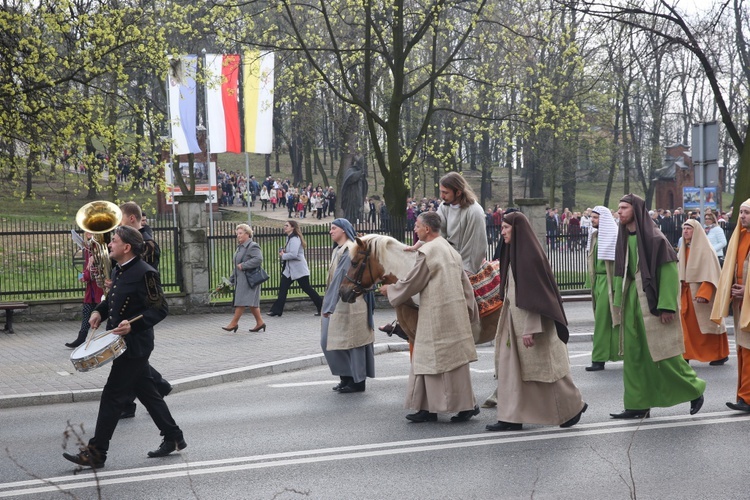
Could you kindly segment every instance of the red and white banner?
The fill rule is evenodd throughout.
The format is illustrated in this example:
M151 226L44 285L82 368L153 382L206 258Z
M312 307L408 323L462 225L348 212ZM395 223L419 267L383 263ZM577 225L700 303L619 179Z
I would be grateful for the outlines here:
M239 90L238 83L239 77L240 57L236 54L207 54L205 64L207 80L206 89L207 116L208 132L211 153L218 153L227 152L240 153L242 149L240 134L239 103Z

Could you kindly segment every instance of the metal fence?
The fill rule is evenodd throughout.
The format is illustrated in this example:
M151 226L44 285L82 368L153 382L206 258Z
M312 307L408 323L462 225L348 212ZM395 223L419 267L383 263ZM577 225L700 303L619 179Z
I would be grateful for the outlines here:
M15 301L79 298L83 296L84 286L78 279L78 275L83 269L84 264L81 251L71 238L71 230L83 233L73 223L52 224L19 220L21 221L0 221L0 301ZM152 220L154 237L161 249L160 272L165 292L179 292L182 287L179 258L178 231L170 219Z
M311 273L310 280L312 287L321 294L325 291L333 244L329 234L331 219L326 222L322 220L320 224L300 226L306 242L305 258ZM223 278L229 278L233 270L233 256L237 246L235 232L237 222L215 221L212 233L208 238L210 265L209 277L211 289L218 287ZM281 264L278 254L280 248L286 245L286 236L281 228L253 227L254 235L253 240L260 245L264 259L263 266L271 278L261 287L261 298L267 299L276 297L280 287ZM404 220L389 219L384 221L364 222L357 224L355 228L359 234L388 234L408 244L414 243L413 227ZM289 291L290 297L305 295L295 281ZM487 255L490 259L495 251L496 240L492 238L487 250ZM213 296L214 300L231 300L231 294Z
M83 265L81 252L71 239L71 229L80 230L72 224L53 224L24 221L0 221L0 301L50 300L81 298L85 287L77 280ZM577 290L585 288L587 269L586 249L588 234L584 231L574 234L559 234L547 239L547 250L552 269L557 279L560 290ZM170 216L150 220L155 239L161 247L160 273L165 291L173 293L183 291L179 250L179 232ZM233 256L236 248L235 222L215 221L211 235L208 239L209 253L209 280L212 289L219 285L221 278L231 276ZM306 258L311 272L310 283L320 293L324 292L332 247L329 234L330 224L329 220L320 224L303 226L302 230L307 243ZM272 278L262 286L262 297L266 299L275 297L279 289L281 267L277 250L285 245L286 237L280 228L255 227L255 241L260 244L264 257L264 267ZM413 228L405 220L385 219L359 223L356 228L359 233L396 234L399 240L412 244L413 240ZM499 226L487 226L488 245L486 251L487 259L493 257L500 235ZM681 234L681 220L661 228L675 247ZM299 296L304 294L295 283L290 290L290 296ZM728 240L733 230L733 224L724 228ZM213 297L214 300L232 300L230 295Z

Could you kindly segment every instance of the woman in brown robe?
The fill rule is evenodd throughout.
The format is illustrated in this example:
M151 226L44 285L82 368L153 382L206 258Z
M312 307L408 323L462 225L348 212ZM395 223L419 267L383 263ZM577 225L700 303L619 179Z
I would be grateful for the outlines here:
M505 244L500 256L500 267L504 292L504 300L495 341L496 368L498 376L497 408L498 422L485 427L490 431L521 430L524 423L569 427L576 424L587 407L571 377L566 343L568 339L567 322L558 288L547 259L526 217L520 211L505 215L500 229Z

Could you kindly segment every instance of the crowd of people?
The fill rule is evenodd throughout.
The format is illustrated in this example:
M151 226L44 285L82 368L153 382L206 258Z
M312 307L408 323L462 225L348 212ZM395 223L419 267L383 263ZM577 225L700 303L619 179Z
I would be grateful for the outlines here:
M496 236L486 228L499 226L498 264L503 304L495 325L495 366L497 389L481 406L497 408L497 422L485 426L488 431L519 431L527 424L569 427L578 424L588 406L572 377L567 348L569 333L561 296L544 249L525 215L514 209L484 211L463 177L453 172L440 179L440 200L408 201L407 215L417 240L402 250L416 254L414 267L405 275L389 277L379 290L395 308L406 305L416 293L421 296L418 321L410 341L411 366L405 401L411 423L436 422L440 413L452 413L451 422L464 422L481 413L472 386L469 364L477 359L474 332L481 321L470 278L484 267L488 239ZM683 218L677 252L660 225L639 196L628 194L621 199L616 212L601 206L579 213L547 210L547 231L551 251L557 231L589 236L567 245L587 251L595 328L590 372L603 370L607 362L623 360L623 410L610 415L617 419L648 419L653 408L689 403L689 413L694 416L703 406L706 382L698 378L689 361L721 365L728 361L729 349L724 319L732 307L737 325L738 379L737 396L727 407L750 413L750 333L750 309L741 307L750 294L746 285L750 254L750 200L743 203L738 224L726 249L710 235L720 224L723 214L704 213L705 228L692 213ZM127 352L115 360L102 394L94 437L76 455L65 453L65 458L81 466L103 468L118 418L128 417L136 398L144 405L165 439L148 457L163 457L188 445L163 399L172 388L148 362L154 343L154 326L169 313L158 279L158 247L136 203L122 204L123 219L108 248L116 265L104 286L100 303L87 296L84 307L91 329L106 321L111 332L126 337ZM332 389L340 394L365 392L367 378L375 377L373 307L373 288L382 275L346 301L338 290L344 284L360 283L346 274L379 268L366 260L375 256L355 245L356 231L348 219L334 219L330 231L333 248L324 298L310 288L304 238L298 222L291 216L283 228L288 239L277 255L284 266L280 293L268 315L282 316L288 287L296 280L308 294L321 318L320 344L332 374L340 379ZM251 332L267 329L260 311L260 286L248 276L262 267L263 255L250 226L239 223L232 278L234 315L224 331L236 332L245 308L250 307L256 323ZM259 191L268 193L272 211L281 196L293 201L296 189L268 178ZM329 201L324 189L306 187L301 195ZM327 208L315 201L312 205L323 213ZM73 344L82 344L84 327ZM364 201L371 214L373 200ZM725 257L723 270L718 255Z
M224 171L219 169L217 173L217 181L220 191L219 206L253 206L260 201L260 211L275 211L277 208L287 210L289 218L305 218L310 217L321 219L334 215L336 208L337 194L332 186L324 187L319 184L313 188L312 183L302 184L296 186L288 179L274 178L270 176L260 182L252 174L248 177L241 173L233 171Z

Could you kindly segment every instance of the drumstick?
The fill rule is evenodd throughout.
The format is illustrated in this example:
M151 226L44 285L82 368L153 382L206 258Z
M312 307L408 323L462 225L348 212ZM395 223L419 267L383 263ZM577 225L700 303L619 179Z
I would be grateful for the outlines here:
M97 335L92 335L95 331L95 329L90 332L88 341L85 349L87 349L91 341L96 340L110 333L115 329L109 330ZM139 320L143 318L142 314L128 320L129 324Z

